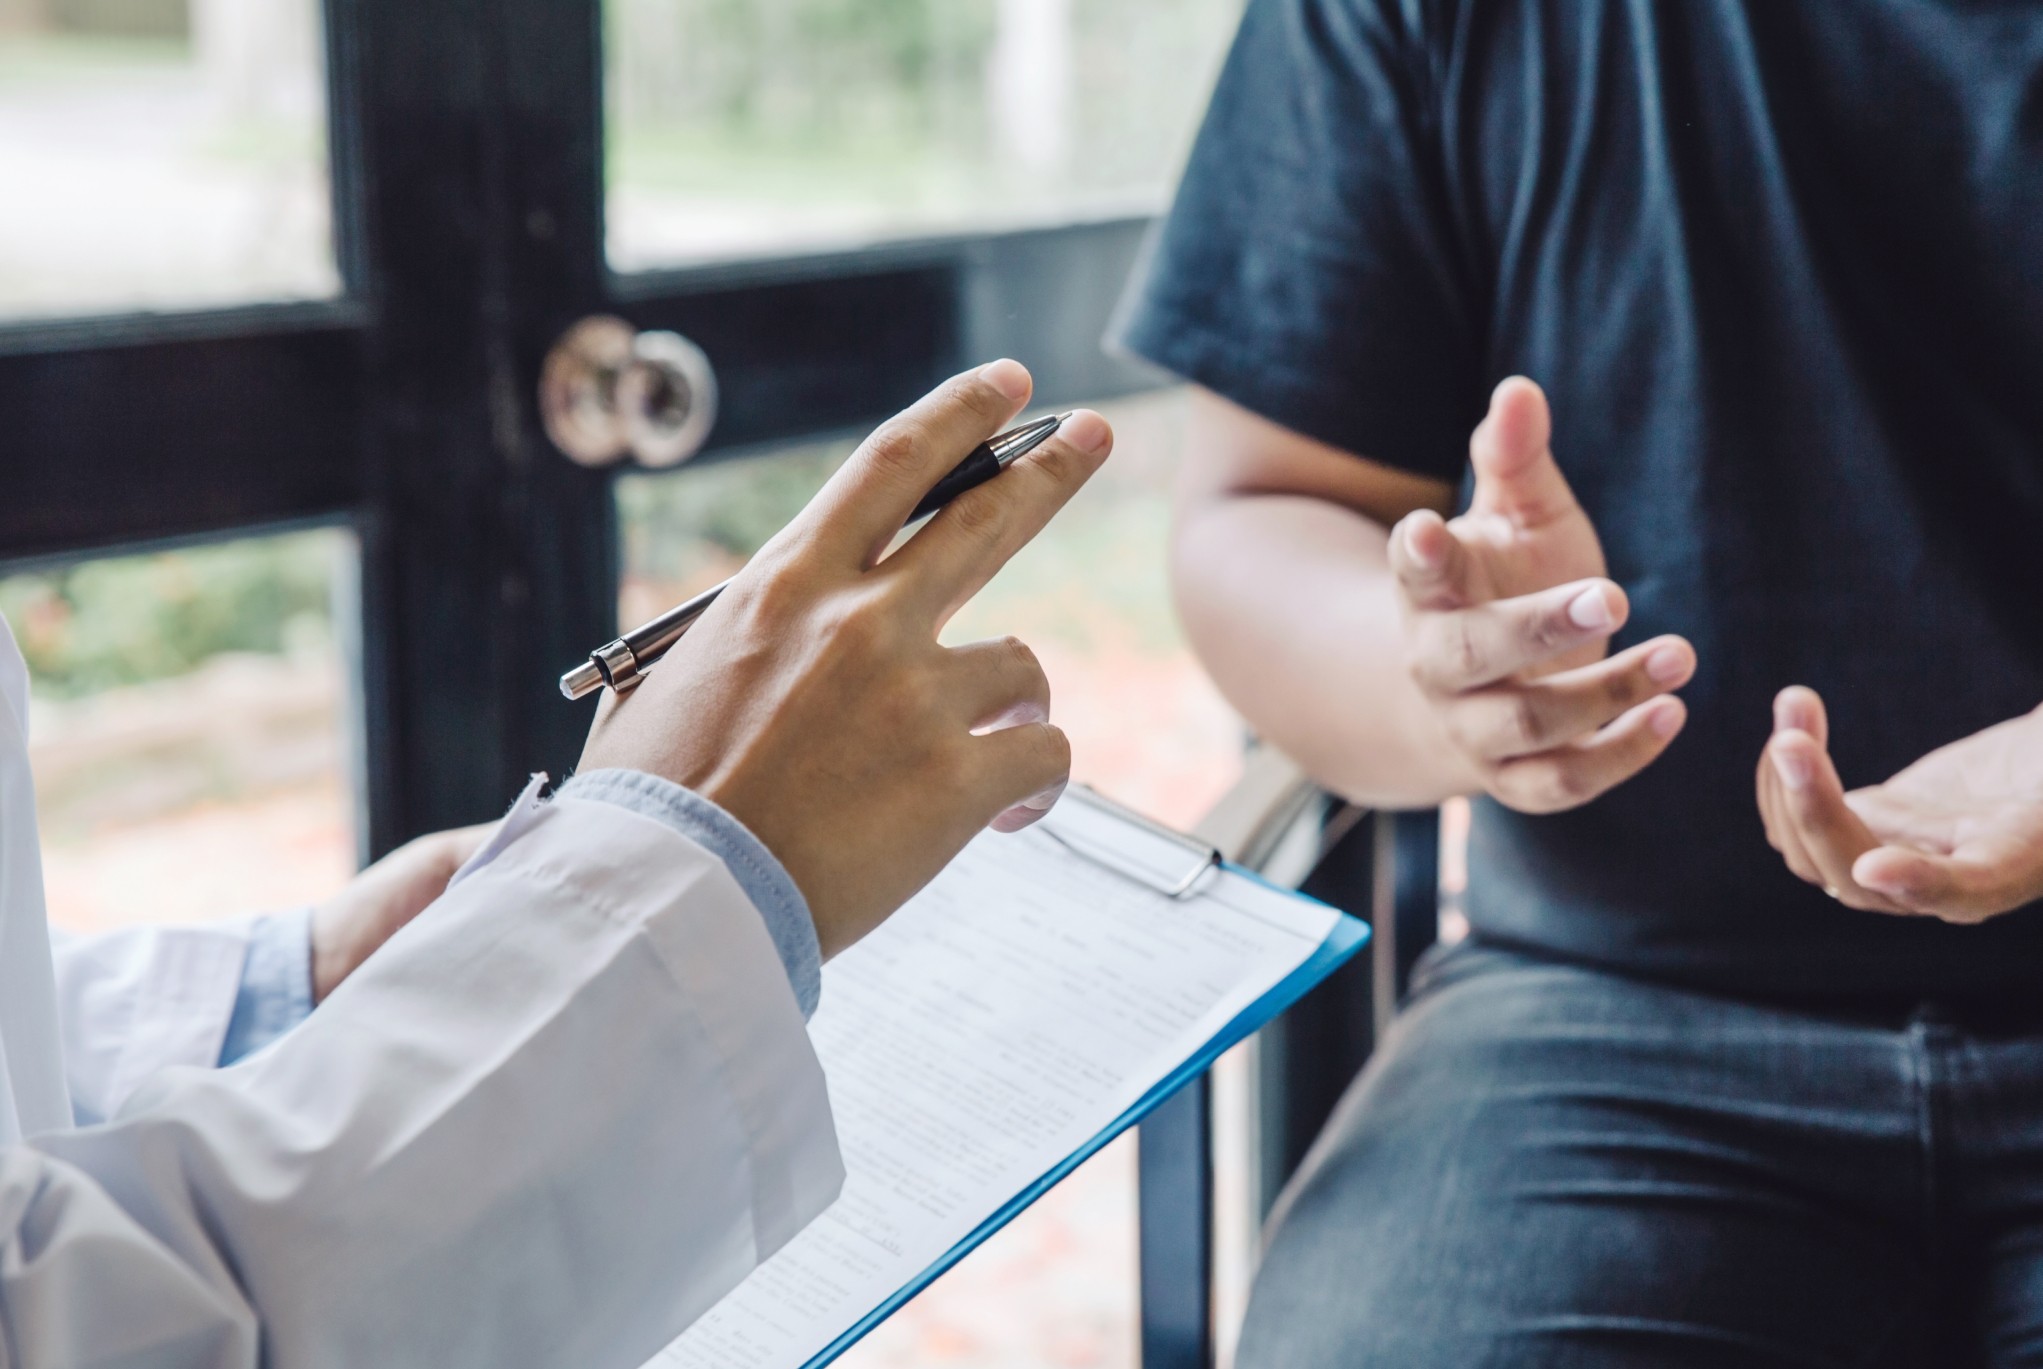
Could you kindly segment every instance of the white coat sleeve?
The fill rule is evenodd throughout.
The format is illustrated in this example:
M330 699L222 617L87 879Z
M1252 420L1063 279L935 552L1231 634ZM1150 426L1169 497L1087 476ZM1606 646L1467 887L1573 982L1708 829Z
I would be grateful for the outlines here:
M34 1138L0 1157L0 1344L6 1367L149 1365L175 1369L313 1369L317 1366L636 1369L833 1200L843 1178L820 1070L785 973L761 920L722 864L666 826L613 805L563 800L524 817L530 829L502 844L274 1047L224 1071L172 1070L151 1080L112 1124Z
M126 929L101 935L51 934L63 1055L74 1113L82 1124L112 1116L141 1082L160 1069L175 1065L212 1066L218 1062L237 999L250 940L250 923L230 922L212 926Z

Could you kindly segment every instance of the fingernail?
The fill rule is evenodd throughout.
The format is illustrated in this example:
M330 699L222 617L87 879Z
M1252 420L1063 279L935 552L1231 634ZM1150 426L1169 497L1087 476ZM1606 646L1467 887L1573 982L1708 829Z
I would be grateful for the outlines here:
M1076 449L1087 454L1095 454L1106 449L1112 442L1112 430L1104 419L1092 411L1077 411L1060 429L1060 435Z
M990 384L1009 400L1019 403L1028 397L1032 389L1029 373L1019 362L1004 358L983 366L979 373L980 378Z
M1853 864L1851 872L1853 880L1862 887L1888 896L1900 898L1908 893L1907 883L1890 871L1883 873L1876 851L1862 854Z
M1806 756L1776 747L1772 754L1777 773L1785 786L1792 791L1800 792L1808 787L1813 778L1813 768Z
M1577 627L1587 630L1605 630L1614 626L1614 617L1603 588L1596 586L1584 591L1571 600L1568 607L1568 617Z
M1689 668L1687 654L1678 647L1669 644L1656 649L1650 653L1646 661L1646 671L1651 679L1662 685L1674 685L1685 676Z
M1444 557L1437 551L1429 551L1421 546L1418 537L1418 524L1408 522L1405 526L1403 534L1405 550L1410 558L1420 567L1427 570L1438 570L1444 563Z
M1662 705L1649 716L1649 727L1654 734L1664 740L1672 737L1681 728L1684 718L1684 710L1677 705Z
M1057 803L1067 788L1068 781L1063 781L1048 789L1023 801L1023 806L1041 812L1047 812Z
M1801 730L1813 732L1815 720L1802 700L1801 691L1789 688L1777 695L1774 704L1775 731Z

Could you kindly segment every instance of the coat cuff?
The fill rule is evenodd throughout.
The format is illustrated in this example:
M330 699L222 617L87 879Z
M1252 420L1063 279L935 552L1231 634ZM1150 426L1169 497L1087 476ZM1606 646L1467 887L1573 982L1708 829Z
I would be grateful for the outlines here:
M813 1014L819 1001L821 957L812 915L800 890L768 848L733 815L697 793L649 773L615 768L596 770L570 778L557 792L559 797L613 803L661 822L720 858L762 917L805 1019Z
M236 999L220 1052L219 1065L228 1066L269 1044L305 1020L312 1010L310 938L310 907L259 918L253 923Z

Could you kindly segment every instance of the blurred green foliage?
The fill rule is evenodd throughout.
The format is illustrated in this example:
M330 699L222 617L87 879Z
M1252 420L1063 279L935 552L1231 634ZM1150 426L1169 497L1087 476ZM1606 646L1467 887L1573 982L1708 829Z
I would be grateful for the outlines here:
M0 606L26 657L37 691L56 697L73 697L109 687L184 674L223 651L282 653L330 641L331 588L341 533L321 531L241 540L168 552L88 560L64 568L0 578Z
M1171 508L1162 493L1115 480L1111 464L957 614L942 634L949 644L1014 633L1033 643L1057 642L1085 651L1120 649L1166 654L1182 646L1165 574Z
M890 202L980 194L1006 184L1036 194L1052 188L1160 189L1174 173L1244 0L1067 0L1072 82L1061 115L1071 130L1071 157L1054 171L1009 167L998 145L991 66L1000 59L1000 0L604 0L612 181L784 195L882 197Z
M616 62L629 84L617 97L634 115L660 122L706 122L743 131L786 130L810 138L848 132L844 120L931 130L941 125L944 96L971 89L995 35L989 6L972 0L610 0L609 17Z
M1119 401L1103 407L1128 445L953 619L944 637L953 642L1008 633L1090 649L1106 645L1163 653L1181 647L1165 575L1172 454L1181 446L1182 397L1168 392ZM724 577L795 516L854 448L853 441L811 444L671 472L626 474L616 486L625 576L675 595L691 592Z
M181 39L140 38L87 34L14 31L0 34L0 84L18 87L34 83L61 83L75 87L83 80L110 82L162 76L163 72L187 67L191 61L190 44Z
M673 585L692 585L721 578L791 520L856 446L853 440L800 445L754 459L725 461L662 474L632 474L621 477L615 487L627 574Z

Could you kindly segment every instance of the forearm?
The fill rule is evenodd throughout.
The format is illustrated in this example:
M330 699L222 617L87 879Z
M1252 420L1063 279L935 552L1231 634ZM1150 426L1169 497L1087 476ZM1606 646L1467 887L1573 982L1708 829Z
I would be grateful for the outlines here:
M1181 510L1173 540L1173 587L1181 617L1195 650L1224 693L1257 732L1299 762L1318 782L1357 802L1386 807L1424 807L1478 787L1477 778L1451 748L1409 673L1393 577L1387 559L1387 529L1363 515L1324 500L1297 496L1236 494L1198 500Z

